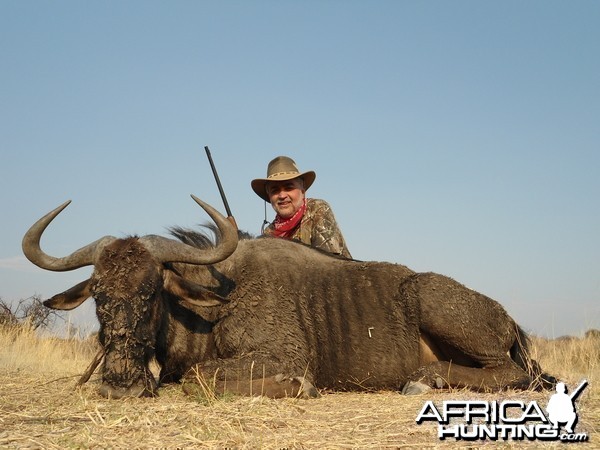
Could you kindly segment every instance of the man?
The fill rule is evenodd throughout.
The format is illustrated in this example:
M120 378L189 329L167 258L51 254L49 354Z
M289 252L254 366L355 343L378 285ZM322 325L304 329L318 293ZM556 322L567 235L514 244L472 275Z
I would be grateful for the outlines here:
M309 198L305 196L306 191L315 181L316 175L314 171L300 173L293 159L286 156L278 156L269 163L267 171L267 177L252 180L251 185L255 193L264 200L271 204L276 213L275 219L264 231L264 235L296 240L328 252L348 258L352 258L330 207L324 200Z

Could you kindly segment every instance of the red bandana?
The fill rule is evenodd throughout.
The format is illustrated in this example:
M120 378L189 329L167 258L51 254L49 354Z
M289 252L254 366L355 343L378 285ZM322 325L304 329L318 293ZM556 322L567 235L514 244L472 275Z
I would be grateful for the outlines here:
M292 236L295 230L299 224L306 210L306 199L304 199L302 205L295 214L291 217L287 219L282 218L277 214L273 223L274 227L273 231L273 235L277 237L284 238L288 238Z

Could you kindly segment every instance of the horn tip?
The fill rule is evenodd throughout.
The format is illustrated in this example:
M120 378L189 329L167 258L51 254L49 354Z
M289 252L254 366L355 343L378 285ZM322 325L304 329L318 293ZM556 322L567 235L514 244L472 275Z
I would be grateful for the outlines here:
M196 196L194 194L190 194L192 199L199 205L201 206L205 204L205 203Z
M55 211L61 212L63 210L68 206L69 206L72 201L70 199L66 201L58 207L57 207Z

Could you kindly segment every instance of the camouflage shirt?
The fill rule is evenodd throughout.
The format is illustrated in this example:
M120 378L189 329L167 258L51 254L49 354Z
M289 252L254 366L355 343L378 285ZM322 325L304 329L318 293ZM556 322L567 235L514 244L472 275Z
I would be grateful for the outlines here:
M344 239L335 219L333 212L330 206L326 201L318 199L308 198L306 200L307 205L305 213L297 227L290 238L331 253L343 256L351 259L351 255L347 247ZM269 236L273 235L274 225L270 224L264 231L265 235Z

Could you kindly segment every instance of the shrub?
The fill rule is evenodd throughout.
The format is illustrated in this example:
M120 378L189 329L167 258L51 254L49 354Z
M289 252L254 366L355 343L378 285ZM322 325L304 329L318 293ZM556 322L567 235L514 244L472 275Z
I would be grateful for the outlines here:
M19 300L16 304L9 304L0 297L0 326L21 326L29 328L33 330L44 329L48 329L60 315L57 311L48 308L44 306L40 296L36 295L28 298Z

